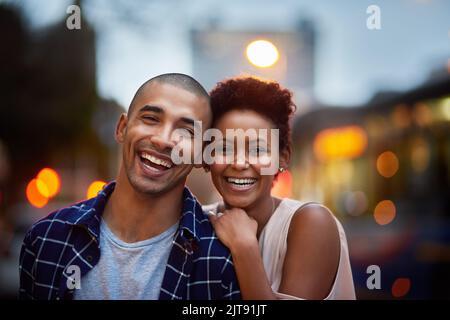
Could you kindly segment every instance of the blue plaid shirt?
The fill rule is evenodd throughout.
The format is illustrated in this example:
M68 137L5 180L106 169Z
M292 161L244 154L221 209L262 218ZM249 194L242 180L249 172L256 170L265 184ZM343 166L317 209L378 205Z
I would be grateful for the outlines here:
M74 265L79 267L81 277L95 267L100 258L99 233L101 216L108 198L114 189L116 183L111 181L96 197L56 211L33 225L25 237L20 256L20 291L19 295L21 299L72 299L75 288L72 282ZM160 299L240 299L240 293L230 253L226 247L218 240L207 217L203 212L199 203L186 187L183 192L184 202L178 230L175 234L160 292Z

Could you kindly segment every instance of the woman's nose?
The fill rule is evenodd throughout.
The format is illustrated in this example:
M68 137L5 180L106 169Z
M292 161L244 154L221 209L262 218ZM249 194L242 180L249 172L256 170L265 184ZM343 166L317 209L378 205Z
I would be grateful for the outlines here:
M248 160L246 156L241 154L237 154L232 164L233 167L238 170L244 170L248 168L249 166L249 164Z

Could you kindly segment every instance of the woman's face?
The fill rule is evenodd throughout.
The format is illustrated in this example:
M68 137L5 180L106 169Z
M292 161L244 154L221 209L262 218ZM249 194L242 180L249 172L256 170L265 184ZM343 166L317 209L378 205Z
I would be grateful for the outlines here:
M270 129L274 128L272 121L252 110L233 110L224 114L217 122L215 128L220 130L224 138L223 144L219 142L217 149L221 151L215 156L216 162L210 166L213 183L223 198L225 203L233 207L246 208L251 207L260 200L270 196L271 189L274 175L261 175L261 169L268 166L263 159L267 160L274 153L280 150L270 150L271 143L270 138ZM239 129L245 131L249 129L256 129L257 133L262 131L258 129L266 129L267 133L262 136L250 137L246 137L245 146L245 152L242 152L240 157L237 149L238 145L236 137L226 137L227 129L233 131ZM230 161L225 163L224 157L231 155ZM229 150L234 148L234 152L230 154Z

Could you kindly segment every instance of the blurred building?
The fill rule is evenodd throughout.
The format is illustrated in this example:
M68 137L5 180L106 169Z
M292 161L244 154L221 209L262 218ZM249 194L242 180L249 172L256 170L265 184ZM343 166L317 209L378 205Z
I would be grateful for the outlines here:
M114 177L118 164L117 147L114 140L114 128L122 108L113 101L105 100L98 96L96 81L96 65L95 32L83 18L80 30L67 30L64 16L58 23L42 29L32 30L28 28L19 11L7 5L0 5L0 35L9 45L1 46L0 63L0 94L3 100L0 106L0 162L2 166L0 173L0 297L16 297L18 285L18 256L24 234L30 225L57 208L86 198L86 192L90 183L95 180L107 180ZM29 186L42 168L50 168L57 176L57 194L36 204L30 196Z
M319 106L296 120L293 133L294 152L291 170L293 178L293 197L300 199L315 200L326 204L343 222L347 232L358 298L388 298L398 297L398 284L408 284L403 295L409 298L450 298L450 292L447 285L450 278L450 75L446 71L436 74L421 86L406 92L381 92L365 105L355 108ZM382 273L382 290L369 291L365 285L367 277L366 268L373 264L380 266Z
M242 75L252 75L272 80L276 80L294 92L299 100L304 104L313 98L316 32L313 23L308 20L300 20L296 29L289 31L249 30L225 30L219 28L212 23L210 28L204 29L195 29L191 31L191 38L193 69L193 75L209 90L213 88L217 82L227 78ZM250 63L246 56L246 48L254 40L267 40L274 44L279 53L279 60L270 67L258 67Z

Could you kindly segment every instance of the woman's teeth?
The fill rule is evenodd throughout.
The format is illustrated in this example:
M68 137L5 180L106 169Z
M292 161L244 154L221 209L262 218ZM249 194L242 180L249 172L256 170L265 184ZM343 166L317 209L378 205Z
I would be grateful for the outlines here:
M249 186L254 184L257 180L258 179L250 178L226 178L227 183L231 183L237 186Z

